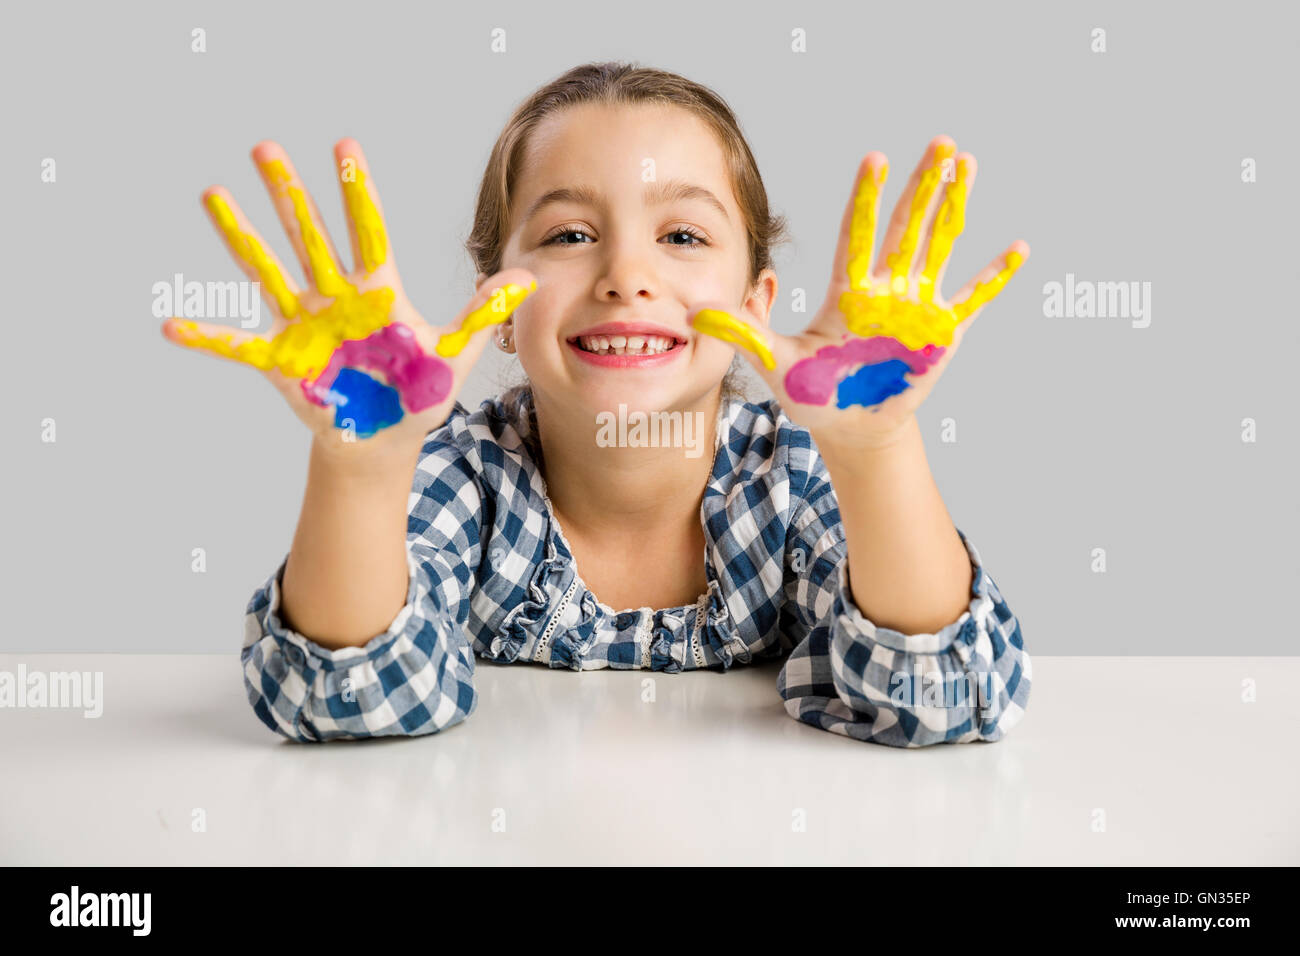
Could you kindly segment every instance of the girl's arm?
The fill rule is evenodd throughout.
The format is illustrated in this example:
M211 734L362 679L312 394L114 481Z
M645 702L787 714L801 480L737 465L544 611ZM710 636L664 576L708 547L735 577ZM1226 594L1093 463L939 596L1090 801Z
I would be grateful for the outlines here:
M826 300L803 334L785 337L753 321L752 310L733 315L725 304L704 303L692 311L694 328L740 345L790 418L806 427L824 449L813 458L823 475L833 474L840 501L832 522L824 511L807 511L791 524L823 524L823 535L803 542L822 555L816 588L793 582L793 591L811 591L811 603L798 602L794 616L809 631L781 678L792 715L841 732L907 747L952 740L996 739L1018 720L1028 696L1028 665L1017 626L969 546L969 565L926 463L914 412L936 386L975 319L1028 258L1028 244L1017 240L949 300L940 291L954 241L964 230L966 205L976 172L976 159L943 135L930 142L888 221L880 257L875 256L876 224L888 166L883 153L864 156L844 212ZM944 682L977 680L980 700L937 708L910 693L925 686L902 678L922 667ZM831 496L814 483L810 493L820 501ZM968 589L972 596L968 612L960 612ZM834 598L825 587L835 578Z
M405 539L399 558L403 595L386 611L370 600L371 610L381 615L370 627L366 638L335 647L300 632L282 616L283 584L297 552L291 552L248 603L242 657L246 689L256 715L271 729L299 742L435 733L468 718L478 702L473 682L474 649L465 629L469 613L470 586L481 558L480 538L484 508L474 464L466 458L465 409L457 404L447 425L429 437L403 493L402 527L390 529L383 510L397 506L377 488L360 492L349 484L342 491L357 494L357 500L339 504L340 513L355 507L358 528L371 521L376 527L362 531L346 527L342 516L322 519L338 526L338 537L330 544L325 533L318 534L321 547L387 550L390 542ZM304 571L319 561L324 576L337 575L347 590L387 584L372 572L368 584L346 583L362 554L300 554ZM341 606L345 615L355 614L351 600L322 586L314 599ZM320 489L338 494L340 490L323 483ZM371 516L363 509L372 506L381 509Z
M355 460L334 455L320 442L313 441L303 504L284 575L280 617L285 626L311 636L316 643L329 649L363 645L385 628L405 602L409 578L405 546L408 501L421 448L399 448L390 456Z
M861 612L879 625L903 632L934 632L958 617L969 601L972 572L969 558L930 472L919 427L914 415L895 440L875 448L839 449L830 435L813 434L835 489L847 544L851 597Z
M792 447L791 497L796 506L788 527L785 598L780 624L788 646L794 647L777 681L789 715L819 728L861 740L901 747L1000 739L1022 719L1031 690L1032 666L1018 623L973 546L960 529L949 524L963 550L969 582L959 609L940 625L910 632L884 626L866 614L852 596L866 575L854 570L852 594L848 585L853 562L840 507L843 497L831 488L831 477L815 445ZM882 545L882 561L891 555Z
M247 607L243 663L249 698L260 719L275 731L299 740L436 732L467 717L474 705L473 652L465 634L467 581L476 562L481 499L473 493L451 502L437 473L468 473L455 454L420 457L431 432L445 428L453 411L464 414L455 397L486 342L484 331L504 321L537 286L532 274L517 269L479 278L477 292L451 325L436 327L426 323L402 290L372 173L357 141L345 138L335 145L334 158L346 210L353 267L345 267L301 178L283 148L271 141L259 143L252 155L308 283L300 287L225 189L214 187L204 193L204 206L243 273L259 285L273 318L267 334L172 318L163 323L163 334L176 344L258 368L313 434L308 483L291 553ZM414 483L428 482L406 518Z

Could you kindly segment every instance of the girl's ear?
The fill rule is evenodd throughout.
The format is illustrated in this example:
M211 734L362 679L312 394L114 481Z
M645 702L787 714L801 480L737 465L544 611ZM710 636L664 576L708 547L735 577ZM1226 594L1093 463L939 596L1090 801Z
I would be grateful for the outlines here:
M770 324L770 313L777 294L778 282L775 271L770 268L764 268L755 282L743 307L749 319L757 325L767 328Z

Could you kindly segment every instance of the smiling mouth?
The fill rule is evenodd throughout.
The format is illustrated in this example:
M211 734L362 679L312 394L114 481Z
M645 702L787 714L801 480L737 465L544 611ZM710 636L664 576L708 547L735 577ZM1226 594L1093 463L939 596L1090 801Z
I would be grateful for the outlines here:
M685 345L684 340L662 335L646 334L634 334L630 335L581 335L568 340L570 344L589 354L608 356L650 356L668 353Z

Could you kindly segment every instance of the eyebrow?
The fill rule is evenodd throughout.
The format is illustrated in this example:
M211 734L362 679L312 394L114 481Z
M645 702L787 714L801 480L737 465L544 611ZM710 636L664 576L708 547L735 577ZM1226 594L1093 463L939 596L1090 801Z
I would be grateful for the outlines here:
M658 205L678 200L700 200L709 204L721 214L726 222L730 222L730 218L724 205L712 192L703 187L680 180L671 180L662 182L656 181L648 184L644 192L644 200L651 205ZM545 193L533 203L523 221L528 222L543 208L554 203L569 202L594 206L601 206L601 195L592 187L581 185L554 189Z

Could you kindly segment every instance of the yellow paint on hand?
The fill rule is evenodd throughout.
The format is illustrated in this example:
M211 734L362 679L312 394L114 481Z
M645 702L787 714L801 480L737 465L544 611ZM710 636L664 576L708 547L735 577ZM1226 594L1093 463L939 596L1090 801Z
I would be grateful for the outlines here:
M1006 266L991 279L982 283L978 283L968 298L955 306L953 310L958 321L963 321L1001 292L1006 282L1020 267L1024 261L1023 255L1013 251L1006 254Z
M905 295L907 288L907 277L918 246L924 216L941 180L944 162L952 158L956 151L955 144L941 143L935 149L931 164L922 174L912 200L907 225L900 239L898 252L887 254L887 262L891 271L891 285L896 293Z
M958 163L954 181L949 184L934 223L924 268L918 279L918 294L921 301L926 302L932 301L939 272L950 255L954 240L964 231L964 215L968 196L969 162Z
M941 181L944 163L955 156L955 146L943 143L935 149L932 164L922 173L910 207L907 225L899 242L899 251L886 256L891 275L877 280L870 275L871 253L875 227L874 204L884 177L876 184L865 178L860 185L851 225L848 269L850 289L842 293L837 303L849 331L858 337L891 336L910 350L921 350L928 345L949 346L956 326L998 294L1023 261L1021 254L1008 253L1007 266L990 281L977 285L968 300L954 307L934 303L938 274L949 257L955 239L962 233L969 190L970 162L957 163L954 180L948 185L933 227L923 269L916 282L914 298L908 274L918 246L925 213Z
M297 219L317 290L333 300L316 312L308 312L290 290L287 281L257 238L241 229L231 207L218 195L210 195L206 202L227 241L238 256L254 268L290 323L271 339L235 330L205 335L195 321L177 320L173 326L180 344L242 362L262 370L277 368L288 377L301 378L313 377L325 369L335 351L344 341L364 339L389 324L396 291L386 286L362 292L337 271L326 240L312 220L306 192L292 183L284 162L277 159L260 165L275 194L288 196ZM359 168L356 183L345 184L345 193L368 272L387 260L387 238L383 223L364 186L364 176Z
M354 162L354 179L341 182L350 219L355 229L363 265L367 272L372 272L387 260L388 241L384 222L365 184L365 178L362 168Z
M345 291L323 309L290 324L270 340L251 335L236 345L233 331L211 336L203 335L194 321L177 321L175 328L183 345L236 360L263 370L277 368L288 377L304 378L318 374L325 368L336 348L345 340L360 340L387 325L395 295L391 288L383 287L359 294L352 285L345 285Z
M457 331L441 335L436 345L436 353L444 357L453 357L459 354L468 344L472 335L479 330L506 321L521 302L538 287L534 280L526 287L513 283L493 289L487 301L468 315Z
M301 187L290 186L291 179L283 161L276 159L259 165L276 192L287 194L290 201L308 259L315 287L325 296L339 296L349 286L336 268L327 242L314 223L305 191Z
M767 343L755 329L725 311L712 309L703 309L695 317L693 323L696 330L727 342L741 346L758 355L765 367L770 370L775 369L776 363L773 355Z
M1009 252L1006 257L1007 265L990 280L977 284L969 297L955 306L940 305L932 301L915 301L896 292L893 280L878 280L877 292L846 292L841 295L838 305L845 318L847 327L855 336L866 337L883 335L893 337L910 350L923 349L926 345L947 346L951 344L955 328L1000 293L1007 281L1023 264L1025 258L1017 252Z
M232 209L219 194L210 194L205 202L229 246L238 257L252 267L257 273L263 286L271 293L281 312L287 318L293 318L298 312L298 303L285 278L270 255L257 238L241 229Z
M952 309L929 302L917 302L896 294L893 280L881 279L875 292L845 292L840 297L838 307L845 316L847 328L858 337L891 336L912 351L923 349L926 345L947 346L952 342L954 328L960 322L954 317Z
M875 241L877 212L880 190L888 176L888 167L886 163L875 170L871 170L861 179L855 201L850 227L847 270L851 288L857 290L870 290L870 271Z

